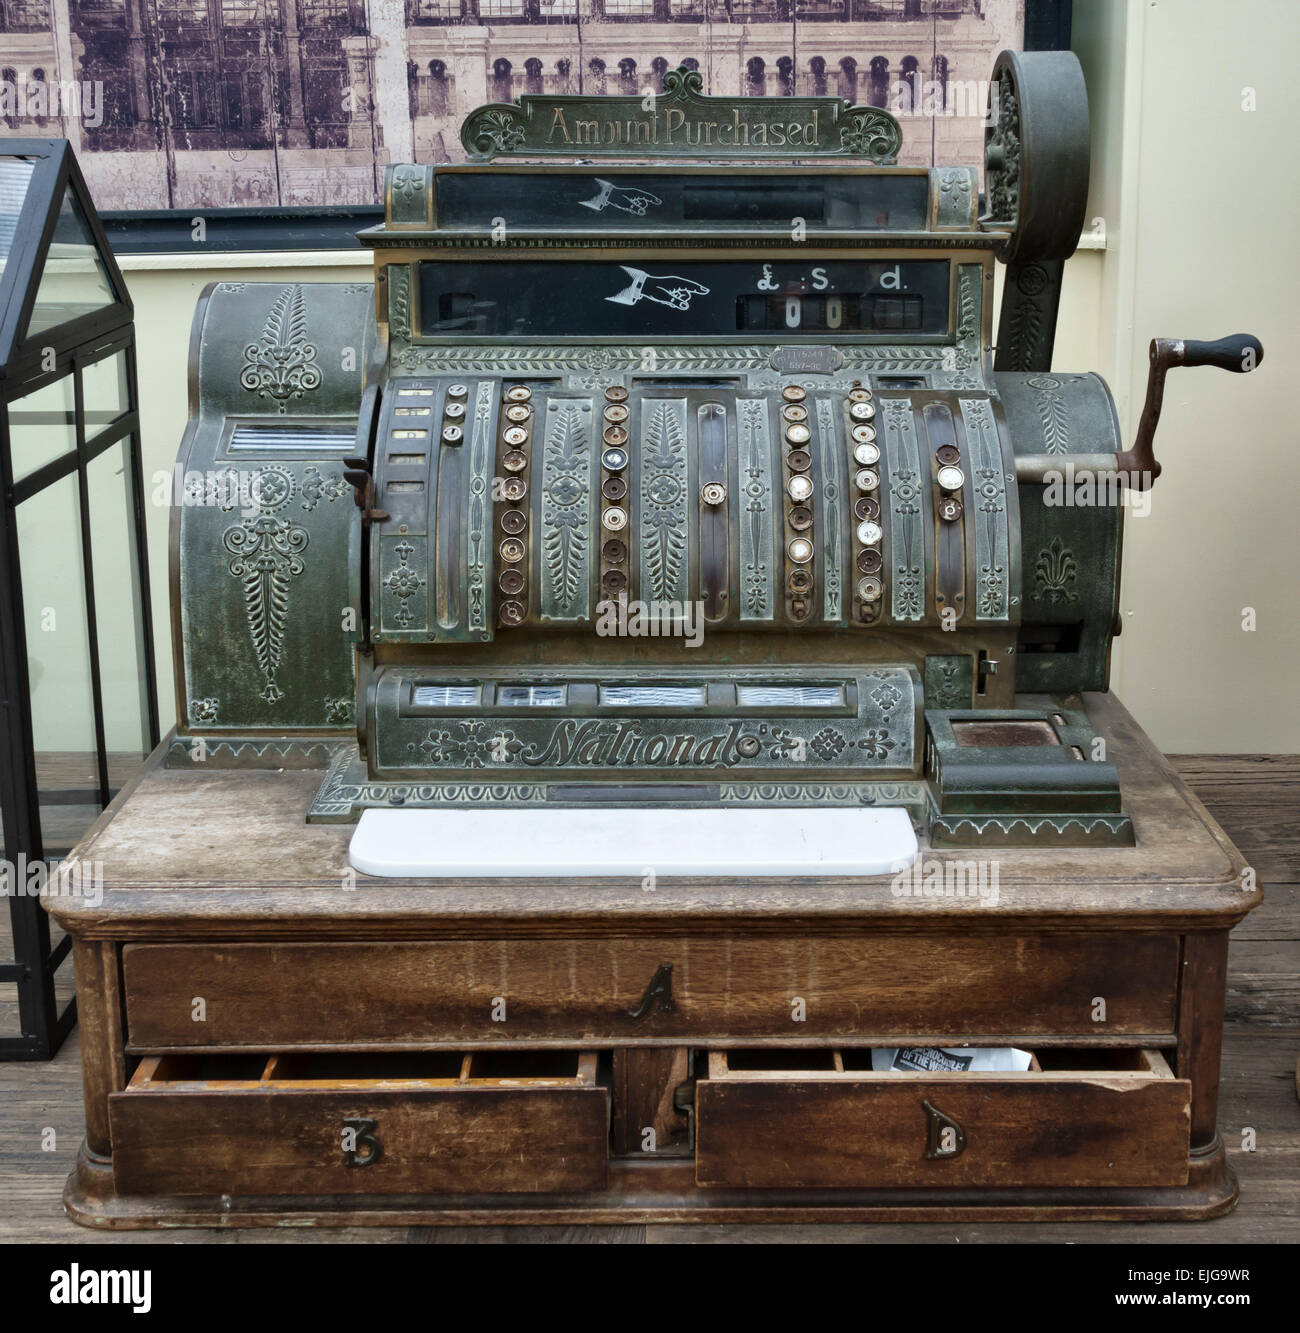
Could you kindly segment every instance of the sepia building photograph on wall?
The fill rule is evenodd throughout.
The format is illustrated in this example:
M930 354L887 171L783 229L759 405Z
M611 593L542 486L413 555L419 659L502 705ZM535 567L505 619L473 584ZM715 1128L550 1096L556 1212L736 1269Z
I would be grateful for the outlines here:
M464 160L459 124L474 107L531 93L644 93L661 91L663 75L682 63L701 72L710 95L834 95L853 103L888 107L904 121L903 164L948 164L980 157L988 74L998 50L1022 45L1024 0L0 0L0 134L69 137L100 209L131 209L349 205L378 203L386 164Z

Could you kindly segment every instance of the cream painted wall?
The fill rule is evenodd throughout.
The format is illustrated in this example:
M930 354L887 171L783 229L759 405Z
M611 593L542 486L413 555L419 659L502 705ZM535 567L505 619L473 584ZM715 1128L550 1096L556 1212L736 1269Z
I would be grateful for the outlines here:
M1292 244L1300 203L1294 132L1300 106L1291 54L1300 35L1300 8L1290 0L1075 0L1075 47L1086 69L1093 117L1094 164L1089 217L1104 218L1107 242L1097 295L1098 349L1093 364L1113 386L1130 440L1143 404L1148 340L1155 336L1214 338L1243 330L1261 337L1266 358L1249 377L1204 368L1170 372L1156 451L1164 466L1148 518L1128 518L1124 564L1122 637L1116 645L1111 684L1165 751L1294 751L1300 748L1298 573L1300 521L1296 508L1294 393L1300 287ZM1256 613L1253 633L1242 628L1248 608Z

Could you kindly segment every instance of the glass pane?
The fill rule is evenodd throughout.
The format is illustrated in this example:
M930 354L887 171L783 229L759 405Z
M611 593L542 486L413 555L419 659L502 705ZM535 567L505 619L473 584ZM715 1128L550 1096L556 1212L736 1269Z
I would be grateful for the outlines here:
M843 687L836 685L800 686L739 685L737 691L739 705L743 707L773 707L790 708L835 706L844 704Z
M17 480L76 449L74 380L70 373L15 401L9 408L9 420L13 477Z
M469 707L477 705L480 700L480 687L435 684L415 686L412 702L415 707Z
M84 211L72 192L66 190L44 268L26 336L29 340L62 323L94 312L115 303L117 298L93 238Z
M566 703L567 688L562 685L499 685L497 693L497 701L499 705L525 707L561 707Z
M705 690L703 686L600 686L600 702L604 705L622 707L702 706L705 701Z
M85 367L82 374L86 437L89 441L129 409L126 352L120 352Z
M90 462L87 471L91 521L91 544L106 747L109 753L110 784L115 790L143 758L148 746L142 612L140 607L132 513L130 440L114 445Z
M0 158L0 276L2 276L15 238L20 214L34 168L33 162L18 158Z
M99 814L93 717L76 471L19 504L16 515L35 752L43 839L47 856L64 855Z

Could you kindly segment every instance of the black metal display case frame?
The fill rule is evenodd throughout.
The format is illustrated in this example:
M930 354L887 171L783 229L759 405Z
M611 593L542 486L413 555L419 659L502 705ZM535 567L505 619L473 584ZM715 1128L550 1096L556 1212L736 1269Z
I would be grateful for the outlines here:
M14 948L13 962L0 962L0 981L17 987L20 1036L0 1035L1 1059L47 1059L56 1052L76 1021L75 997L59 1010L53 976L70 949L66 936L52 945L49 920L36 896L18 881L17 866L55 863L61 851L44 831L34 738L18 518L19 507L63 479L76 475L80 528L71 540L79 545L94 731L94 767L90 790L47 791L47 809L58 803L106 807L114 794L110 780L92 539L89 465L113 446L122 445L131 470L125 486L133 574L143 751L158 744L159 726L147 560L133 307L72 151L65 139L0 139L0 162L30 163L30 175L8 237L8 253L0 273L0 710L0 781L6 885ZM67 195L75 202L114 298L76 317L28 333L41 283ZM34 420L73 427L75 446L15 479L13 426ZM84 372L95 364L119 355L123 358L124 407L107 422L88 424ZM23 409L22 402L55 382L71 378L73 409L48 422L51 413Z

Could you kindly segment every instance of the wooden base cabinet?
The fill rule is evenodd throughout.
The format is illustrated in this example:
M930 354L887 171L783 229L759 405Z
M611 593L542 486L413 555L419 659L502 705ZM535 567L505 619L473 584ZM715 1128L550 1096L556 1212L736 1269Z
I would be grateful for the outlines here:
M1227 1211L1237 1189L1215 1126L1228 932L1259 900L1239 855L1113 700L1091 699L1090 715L1105 721L1135 822L1136 847L921 851L929 862L956 855L994 871L997 892L971 897L913 892L886 877L769 882L662 878L651 893L638 881L348 881L346 826L302 824L318 775L309 771L200 773L151 767L121 795L77 853L101 866L102 896L48 900L75 943L88 1135L64 1199L74 1219L94 1227L975 1219L1196 1219ZM1020 1046L1035 1056L1025 1073L876 1072L872 1047Z

